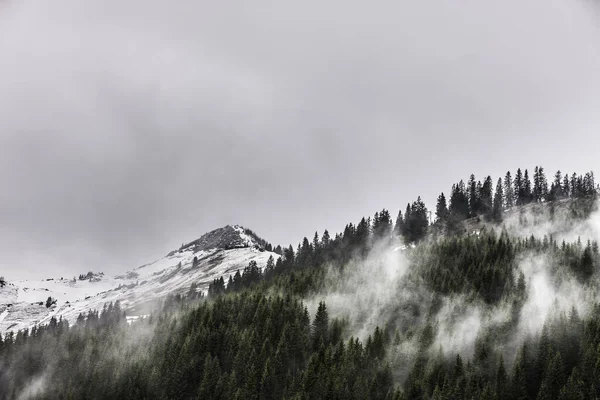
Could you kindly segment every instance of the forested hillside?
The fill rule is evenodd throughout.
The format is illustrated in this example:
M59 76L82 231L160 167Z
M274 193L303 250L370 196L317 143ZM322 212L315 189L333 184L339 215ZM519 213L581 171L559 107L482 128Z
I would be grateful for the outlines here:
M118 302L81 316L72 327L65 321L53 319L49 325L9 334L0 339L0 398L199 399L580 399L600 398L600 296L598 235L600 231L596 209L597 188L592 173L565 175L558 172L549 186L543 168L536 166L532 184L527 170L499 179L494 190L492 177L454 184L449 197L440 193L433 217L420 197L398 214L395 224L386 208L332 236L328 231L303 239L297 247L275 247L282 257L259 266L254 262L232 276L215 279L205 296L196 294L193 286L187 296L170 296L149 316L128 325Z

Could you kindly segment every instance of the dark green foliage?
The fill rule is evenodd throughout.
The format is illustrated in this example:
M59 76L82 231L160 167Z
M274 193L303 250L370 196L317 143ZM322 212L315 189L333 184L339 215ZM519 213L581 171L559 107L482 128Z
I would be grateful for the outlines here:
M479 213L484 216L488 220L490 220L492 216L493 204L493 186L492 177L488 176L481 187L478 198L480 203L479 206Z
M504 205L504 195L503 190L502 181L499 177L496 187L493 203L491 215L491 219L495 222L501 222L502 218L503 211Z
M593 210L592 205L597 196L598 191L593 172L589 172L583 175L573 174L571 179L566 175L561 183L561 171L556 172L554 181L549 188L543 166L535 166L533 185L530 179L528 169L523 172L519 167L513 180L510 170L506 174L503 182L500 178L492 191L492 179L489 175L482 183L475 180L475 175L471 174L467 186L462 180L452 187L447 213L444 210L445 197L438 197L436 208L436 216L445 233L462 234L464 230L461 224L463 220L482 216L485 220L497 222L501 222L503 209L509 209L515 205L522 206L535 202L539 203L552 202L569 198L573 200L573 218L586 218Z
M403 236L407 242L416 242L424 238L427 233L429 222L429 213L423 201L419 198L409 206L407 206L407 212L405 213L405 217L403 225L404 229Z
M392 222L391 217L388 210L384 209L380 212L376 213L373 219L373 224L372 229L374 240L380 240L384 238L389 238L391 234L392 230Z
M515 199L512 179L510 171L508 171L505 176L503 184L504 194L504 206L507 208L511 208L514 204L514 199Z
M550 320L541 335L524 342L519 351L511 370L507 370L504 358L490 347L483 345L476 346L475 355L465 367L459 354L453 360L437 356L427 356L415 365L405 384L404 399L428 398L451 399L580 399L597 398L600 394L596 379L600 378L597 366L600 361L600 354L597 349L600 342L600 306L596 305L591 316L586 320L558 315Z
M469 202L464 182L461 180L460 182L452 187L452 192L450 200L449 213L450 211L450 217L457 220L463 220L469 216Z
M328 315L327 308L324 302L320 302L315 317L313 324L313 346L315 350L319 350L320 346L328 344L329 342L328 331L329 333L329 320Z
M441 193L438 197L436 207L436 222L440 224L444 224L447 222L449 215L449 211L447 206L447 202L444 193Z
M381 330L377 328L365 347L355 338L345 343L330 328L325 303L320 304L312 327L302 303L289 297L268 297L258 292L246 292L230 296L220 296L213 302L203 302L192 308L182 303L178 315L162 313L129 326L125 323L118 304L108 306L100 315L90 314L71 329L64 322L53 320L49 326L7 337L0 347L0 398L13 398L26 386L31 378L45 373L44 390L38 397L44 399L67 398L150 398L279 399L285 394L290 397L309 395L313 398L358 398L357 394L348 389L357 386L370 397L384 399L395 388L391 373L384 363L385 339Z
M515 176L513 185L514 193L515 205L520 206L518 205L523 205L527 203L527 195L525 187L524 178L521 169L519 168Z
M478 215L480 210L481 203L480 194L480 190L478 190L477 183L475 179L475 175L471 174L468 184L469 211L469 217L473 217Z
M497 237L492 233L483 233L481 237L474 236L457 237L432 243L419 249L419 254L414 257L425 280L432 289L441 294L466 293L481 297L485 302L494 303L500 300L506 291L515 288L516 249L514 244L505 233Z
M597 242L557 244L552 237L513 238L498 228L464 236L463 220L471 217L500 221L504 209L533 202L553 202L568 198L575 200L568 207L574 218L589 216L597 196L593 174L562 179L559 171L548 190L543 167L536 167L532 188L527 171L518 170L513 183L510 173L492 189L492 179L488 176L481 184L472 176L467 187L462 180L453 186L448 204L443 193L438 199L434 232L441 231L447 235L429 234L429 212L420 197L399 214L393 231L389 212L385 208L370 218L347 224L343 232L331 237L328 231L303 239L298 247L274 248L283 258L270 258L264 266L253 261L230 277L214 279L205 298L194 282L186 295L171 296L150 316L128 326L119 302L81 316L73 326L55 317L46 326L0 336L0 400L16 398L38 381L43 389L32 398L165 399L492 399L579 399L600 398L600 306L594 306L591 313L582 318L574 307L566 314L558 311L549 318L540 334L520 339L518 347L513 340L521 309L529 296L528 281L518 267L519 257L544 255L554 281L573 276L585 285L593 284L600 259ZM425 304L401 304L390 312L383 327L369 326L364 342L350 335L347 321L334 318L324 301L320 302L312 318L302 301L307 298L316 299L325 291L328 271L344 271L350 259L359 266L376 244L390 240L395 234L420 245L406 250L409 280L433 298ZM508 320L478 334L472 354L447 354L435 346L441 329L435 318L442 305L440 298L464 297L467 303L491 309L500 305L509 307ZM399 345L415 345L412 358L399 362L392 357ZM404 311L413 319L403 320L397 316ZM398 287L399 299L408 288ZM514 345L514 353L505 350ZM267 250L273 247L264 241Z

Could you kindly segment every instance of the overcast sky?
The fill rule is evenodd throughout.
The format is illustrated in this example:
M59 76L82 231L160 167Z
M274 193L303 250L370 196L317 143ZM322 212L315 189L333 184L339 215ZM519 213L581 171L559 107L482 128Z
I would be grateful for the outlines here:
M92 270L114 273L146 263L214 228L238 222L274 243L293 244L319 230L340 231L346 223L387 207L393 215L420 194L432 210L437 194L472 172L480 178L543 164L551 175L557 168L571 172L600 171L600 11L593 0L550 0L326 1L271 2L179 0L6 0L0 4L0 274L10 278L70 275Z

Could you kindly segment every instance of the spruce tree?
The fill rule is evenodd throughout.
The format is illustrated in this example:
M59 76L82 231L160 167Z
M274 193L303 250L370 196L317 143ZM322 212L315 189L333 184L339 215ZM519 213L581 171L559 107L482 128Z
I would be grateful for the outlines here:
M329 248L330 244L330 239L331 241L330 235L327 229L323 233L321 241L322 245L322 248L326 250Z
M562 191L563 189L563 194L565 198L569 198L571 195L571 187L568 173L565 173L563 180Z
M529 174L527 169L526 169L523 177L524 203L524 204L528 204L532 202L533 200L533 195L531 181L529 177Z
M449 208L449 212L452 218L461 221L469 216L469 202L468 197L466 191L464 182L461 180L457 185L453 185Z
M488 176L485 180L481 188L479 198L480 204L479 206L480 212L486 219L490 219L492 214L493 202L493 184L491 176Z
M538 171L539 179L539 201L546 201L546 199L548 195L548 183L547 178L545 174L545 172L542 166L540 166Z
M412 212L410 203L408 203L405 211L404 218L404 222L402 226L402 236L406 239L410 238L412 216Z
M429 213L425 205L420 196L419 196L417 200L413 203L410 209L410 219L407 223L409 227L408 234L406 237L409 242L415 242L420 240L425 237L429 223L428 221L429 217Z
M379 240L390 236L392 228L392 223L389 211L384 209L380 212L376 213L373 222L373 235L375 240Z
M514 192L515 204L518 206L525 204L525 191L523 175L519 167L515 176L513 188L514 188Z
M442 192L438 197L436 207L436 219L442 224L443 224L447 221L448 215L448 209L446 199L444 193Z
M313 341L314 349L317 350L321 342L327 345L328 341L328 336L329 320L327 308L325 302L320 302L314 319L313 326Z
M322 245L319 239L319 237L318 232L315 231L312 244L312 252L313 250L312 261L313 265L319 265L322 261Z
M475 217L479 212L479 193L477 187L477 185L474 174L471 174L468 185L469 210L469 217Z
M500 222L502 219L502 217L504 198L502 180L503 179L499 178L496 187L493 203L492 218L495 222Z
M533 181L534 185L533 194L535 202L539 202L541 201L540 197L541 189L540 180L539 167L535 165L534 172L534 177Z
M394 228L394 235L398 237L402 236L404 232L404 219L401 210L399 210L398 214Z
M553 189L551 195L551 197L555 200L559 200L565 198L564 193L562 185L562 174L560 170L558 170L555 175L552 187Z
M504 181L504 206L507 208L511 208L514 204L514 195L513 184L511 175L510 171L508 171L505 176Z

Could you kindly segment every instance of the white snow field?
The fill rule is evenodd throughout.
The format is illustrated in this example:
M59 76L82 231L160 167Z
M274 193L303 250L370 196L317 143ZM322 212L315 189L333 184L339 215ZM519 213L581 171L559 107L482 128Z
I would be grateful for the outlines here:
M86 313L90 310L102 310L104 304L120 300L122 309L126 311L127 318L130 322L147 313L143 308L144 304L163 298L169 294L188 293L193 282L197 284L197 291L206 292L210 283L216 278L223 276L225 280L238 270L242 270L252 260L256 261L260 268L264 268L269 257L273 256L275 260L280 256L275 253L264 251L254 237L248 234L239 226L228 226L211 232L154 262L113 277L97 275L91 280L48 279L36 281L26 280L9 282L0 289L0 334L20 330L49 322L52 317L67 319L71 323L75 322L80 313ZM47 308L45 303L49 296L55 299L56 303ZM193 266L194 257L198 258L197 265Z

